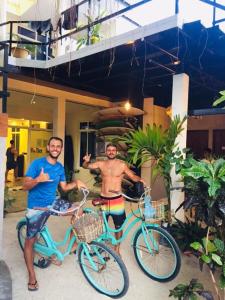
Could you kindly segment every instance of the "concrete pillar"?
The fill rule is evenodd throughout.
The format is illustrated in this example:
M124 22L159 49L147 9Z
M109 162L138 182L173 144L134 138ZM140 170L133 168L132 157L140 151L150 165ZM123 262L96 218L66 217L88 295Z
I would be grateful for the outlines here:
M173 75L172 101L172 117L179 115L181 119L188 114L188 103L189 83L189 79L188 75L184 74ZM172 211L176 209L184 200L184 193L178 190L179 191L171 191L171 207ZM178 143L178 148L182 149L186 147L187 125L187 120L183 126L183 131L177 138L176 142ZM176 175L174 168L171 173L172 179L172 186L181 186L180 180L180 176ZM175 216L181 220L184 220L184 211L181 209Z
M8 122L8 118L7 114L5 114L1 113L2 109L2 100L0 100L0 167L1 165L0 172L0 261L3 255L3 222L4 202L4 196L5 178L6 162L5 158L6 148L6 142L7 132Z
M65 115L66 103L65 98L59 97L59 98L55 100L55 102L53 114L53 136L55 136L60 137L64 142L65 134ZM58 160L60 162L64 165L64 152L63 150Z
M152 125L153 125L154 121L154 99L152 98L145 98L144 101L143 109L145 113L143 116L143 128L144 130L147 124ZM149 161L145 163L144 163L142 167L141 168L141 176L145 181L147 185L148 186L152 186L151 177L151 162Z

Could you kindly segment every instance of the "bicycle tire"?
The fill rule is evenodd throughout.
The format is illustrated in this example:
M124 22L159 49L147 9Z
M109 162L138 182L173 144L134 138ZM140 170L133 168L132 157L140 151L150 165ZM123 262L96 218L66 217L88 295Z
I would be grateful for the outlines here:
M142 229L140 228L135 235L134 239L133 248L135 257L137 262L139 266L146 275L152 279L159 282L167 282L173 280L178 274L180 270L181 264L181 257L179 248L176 243L173 237L163 228L148 224L146 227L148 231L148 240L152 253L149 253L149 251L144 240Z
M24 252L24 246L26 235L26 229L27 225L26 221L22 221L18 226L18 233L17 233L19 244L23 252ZM35 251L34 254L34 262L33 264L38 267L44 269L48 267L51 263L51 261L47 258L46 258L42 255L38 255ZM40 232L38 239L37 237L37 241L35 243L37 242L47 246L47 243L41 233Z
M80 247L78 254L78 259L80 266L82 272L87 280L93 288L102 294L106 295L112 298L119 298L125 295L128 289L129 285L129 278L127 270L125 265L120 257L111 249L107 246L105 244L93 241L87 246L90 247L89 253L94 261L97 266L98 264L98 271L96 271L92 268L88 259L86 255L83 247ZM103 265L100 261L96 253L96 252L101 255L101 259L105 260ZM110 285L114 285L115 281L115 287L110 288ZM110 266L113 264L113 270ZM99 282L103 279L101 283ZM112 276L112 279L109 277Z

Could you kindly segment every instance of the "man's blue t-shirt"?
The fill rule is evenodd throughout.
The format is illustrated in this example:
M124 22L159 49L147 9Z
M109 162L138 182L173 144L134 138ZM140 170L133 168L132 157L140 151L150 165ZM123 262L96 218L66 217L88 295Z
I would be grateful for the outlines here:
M59 182L64 182L66 181L64 168L61 163L57 162L54 165L49 163L45 157L36 159L32 162L27 171L25 176L34 178L38 177L43 167L44 173L48 173L49 179L54 181L49 182L45 182L39 183L33 188L28 192L28 208L39 207L45 207L52 204L55 199L56 195L56 190L58 186Z

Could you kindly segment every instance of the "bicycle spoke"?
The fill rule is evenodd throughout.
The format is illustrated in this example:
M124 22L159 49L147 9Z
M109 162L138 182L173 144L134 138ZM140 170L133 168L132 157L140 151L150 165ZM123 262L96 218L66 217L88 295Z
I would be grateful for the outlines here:
M113 251L106 246L102 244L97 243L89 244L89 252L91 259L91 261L85 253L84 249L81 250L79 254L79 258L81 269L88 280L93 287L102 293L114 298L121 297L119 296L126 293L128 286L128 278L124 274L123 267L116 261L121 259L116 257ZM97 270L93 268L93 263L97 269Z
M134 240L134 253L137 261L139 265L146 274L153 279L160 281L168 281L175 277L179 271L180 267L180 257L179 250L175 242L171 236L164 230L160 228L148 225L143 235L141 228L137 233Z

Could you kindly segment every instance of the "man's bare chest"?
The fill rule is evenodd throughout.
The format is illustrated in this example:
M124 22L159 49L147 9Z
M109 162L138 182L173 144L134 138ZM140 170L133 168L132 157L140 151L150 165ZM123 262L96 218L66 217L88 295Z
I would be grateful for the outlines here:
M103 176L112 177L118 177L122 176L123 172L123 171L121 167L121 166L115 164L111 165L110 164L106 164L102 170L102 174Z

